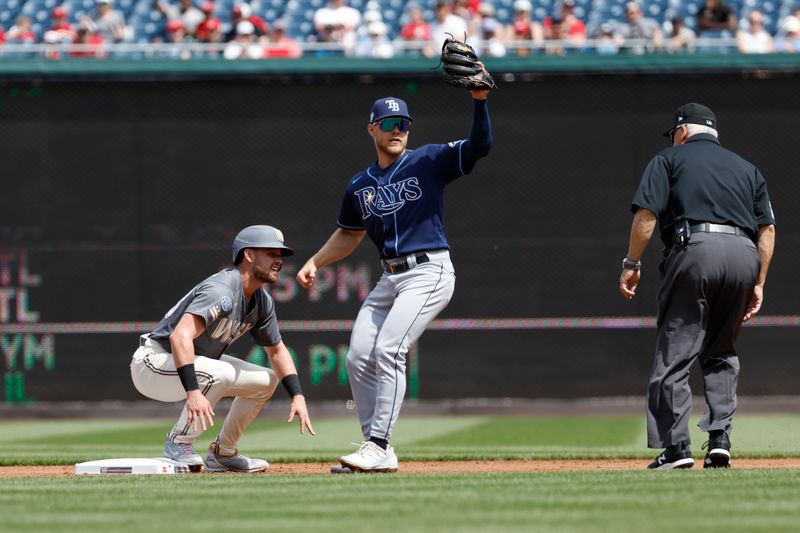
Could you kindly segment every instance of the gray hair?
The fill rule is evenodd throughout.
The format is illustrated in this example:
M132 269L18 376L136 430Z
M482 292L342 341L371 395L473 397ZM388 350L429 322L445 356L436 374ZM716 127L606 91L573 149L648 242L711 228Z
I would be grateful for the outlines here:
M690 137L694 135L703 133L713 135L714 137L718 137L718 133L717 130L708 126L695 124L684 124L687 128L687 136Z

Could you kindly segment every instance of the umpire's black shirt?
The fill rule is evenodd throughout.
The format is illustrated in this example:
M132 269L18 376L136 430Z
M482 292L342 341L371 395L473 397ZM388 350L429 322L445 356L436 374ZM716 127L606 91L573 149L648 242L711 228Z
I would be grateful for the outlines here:
M672 246L672 234L675 223L685 219L691 223L706 222L736 226L746 231L753 241L757 241L758 227L775 223L764 178L755 166L734 153L721 147L715 136L708 134L697 134L690 137L685 144L671 147L659 152L650 162L644 172L641 182L632 202L632 211L636 212L638 208L645 208L657 214L662 240L667 247Z

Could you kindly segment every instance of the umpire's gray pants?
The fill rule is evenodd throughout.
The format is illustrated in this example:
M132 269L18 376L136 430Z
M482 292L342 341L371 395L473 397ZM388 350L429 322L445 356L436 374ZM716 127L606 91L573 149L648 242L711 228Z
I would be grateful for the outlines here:
M688 419L691 413L692 397L688 381L691 364L698 358L703 375L706 402L708 409L698 425L704 431L723 430L730 433L735 410L739 363L735 345L745 311L753 290L760 265L760 258L755 244L746 237L714 233L698 233L692 235L688 246L672 248L662 264L663 279L658 298L657 347L647 393L648 447L663 448L681 442L690 442Z

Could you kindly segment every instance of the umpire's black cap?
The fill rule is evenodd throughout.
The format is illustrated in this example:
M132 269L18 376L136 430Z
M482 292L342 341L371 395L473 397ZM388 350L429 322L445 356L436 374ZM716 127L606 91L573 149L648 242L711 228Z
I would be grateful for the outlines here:
M715 116L711 109L699 103L688 103L679 107L676 111L673 126L662 135L670 139L674 130L679 126L685 124L695 124L702 125L717 129L717 121Z

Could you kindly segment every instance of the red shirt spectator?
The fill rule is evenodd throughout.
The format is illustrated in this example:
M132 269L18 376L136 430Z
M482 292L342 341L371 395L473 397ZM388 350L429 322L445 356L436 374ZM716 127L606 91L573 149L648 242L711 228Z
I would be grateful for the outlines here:
M284 21L276 21L273 27L271 42L264 48L264 58L298 58L302 56L302 49L298 43L293 39L286 36L285 31L286 27Z
M75 58L86 57L104 58L106 54L103 48L103 38L87 25L82 25L78 30L74 43L84 45L91 45L85 49L72 51L70 55Z
M68 12L63 6L58 6L53 9L51 14L52 18L51 26L47 30L44 35L44 42L53 43L73 42L76 37L76 32L72 25L68 22Z
M5 34L4 40L10 43L21 44L31 44L37 42L37 37L32 28L32 22L30 18L24 15L18 17L15 24Z
M420 8L416 6L409 7L409 14L410 20L401 30L400 35L404 40L413 41L429 41L431 38L431 31L430 24L424 20L423 12Z
M574 0L563 0L561 8L561 18L557 21L550 17L546 17L543 21L543 26L546 39L554 39L558 34L558 38L574 42L581 42L585 40L587 36L586 26L584 22L574 15L574 8L575 4ZM555 24L560 24L560 31L554 31Z
M256 15L252 14L252 9L248 3L234 4L231 10L231 14L232 28L226 36L226 41L231 41L235 40L237 35L236 30L238 23L244 21L250 22L254 27L256 36L261 37L267 34L269 30L269 26L264 19Z

